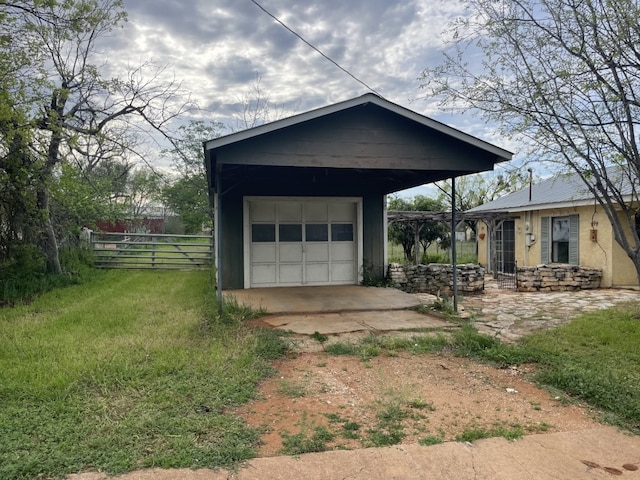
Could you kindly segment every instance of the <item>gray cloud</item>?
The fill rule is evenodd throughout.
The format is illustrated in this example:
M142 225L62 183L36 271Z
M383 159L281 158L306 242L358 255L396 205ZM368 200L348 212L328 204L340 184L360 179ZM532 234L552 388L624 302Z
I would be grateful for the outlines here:
M109 55L109 66L113 71L151 59L170 66L166 71L180 81L201 107L200 117L232 124L235 116L242 107L241 102L259 78L262 91L272 102L277 112L297 113L361 95L368 90L310 48L248 0L123 0L130 21L103 43ZM297 0L258 0L263 6L331 58L391 101L444 121L483 138L493 134L478 120L438 112L433 101L414 101L424 96L417 79L424 68L440 61L443 44L440 36L447 23L464 10L465 2L452 0L329 0L301 2Z

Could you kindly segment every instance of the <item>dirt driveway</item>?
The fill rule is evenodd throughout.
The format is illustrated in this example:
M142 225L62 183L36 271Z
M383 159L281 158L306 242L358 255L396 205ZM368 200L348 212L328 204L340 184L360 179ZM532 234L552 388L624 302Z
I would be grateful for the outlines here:
M430 444L459 439L472 439L478 436L505 436L532 433L575 431L598 426L598 413L571 402L563 395L542 390L527 380L532 367L498 369L449 355L414 355L404 352L391 356L380 355L365 362L356 357L327 355L319 344L305 336L298 336L298 354L274 364L278 373L261 385L259 399L236 412L251 425L263 431L260 456L297 453L298 445L301 450L371 447L394 443L407 444ZM555 327L582 313L612 306L619 302L640 300L640 291L614 290L529 294L498 290L491 285L485 295L463 299L463 309L466 314L472 313L480 331L511 341L526 333ZM351 341L371 333L361 332L331 337L331 341ZM409 332L389 332L385 335L415 335Z
M303 353L275 364L278 373L260 386L260 399L237 411L249 424L263 431L260 457L313 450L366 447L418 443L425 445L454 440L470 440L487 436L515 436L531 433L573 431L592 428L598 423L594 412L538 388L526 380L527 368L497 369L450 355L415 355L400 353L396 356L378 356L366 361L350 356L337 356L320 353Z

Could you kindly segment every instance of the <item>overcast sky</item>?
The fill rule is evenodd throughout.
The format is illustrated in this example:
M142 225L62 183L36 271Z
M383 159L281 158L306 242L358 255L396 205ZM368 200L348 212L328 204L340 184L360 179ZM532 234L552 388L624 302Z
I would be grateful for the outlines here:
M198 104L201 118L225 122L235 129L233 117L241 111L243 99L260 77L260 88L280 113L299 113L362 95L369 90L324 58L262 11L250 0L123 0L129 19L124 28L115 32L108 43L110 65L136 65L150 60L169 67L166 71L175 77ZM442 33L448 23L463 12L465 1L452 0L256 0L266 9L386 99L503 147L511 147L480 119L469 114L446 114L439 111L435 102L424 99L418 78L425 67L439 63L444 46Z

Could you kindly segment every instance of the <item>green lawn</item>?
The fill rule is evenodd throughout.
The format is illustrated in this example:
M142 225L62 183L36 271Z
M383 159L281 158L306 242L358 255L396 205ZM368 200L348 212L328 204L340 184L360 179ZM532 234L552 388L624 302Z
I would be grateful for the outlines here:
M26 306L0 309L0 479L60 478L70 473L88 469L105 471L112 474L142 467L171 467L229 466L253 456L258 434L224 409L253 399L257 382L270 372L269 361L285 351L286 347L278 337L267 331L249 331L227 314L224 322L214 319L213 291L208 272L154 272L108 271L87 283L49 292Z
M478 357L504 365L532 362L537 364L537 372L534 378L538 383L565 394L566 398L584 402L604 412L605 420L640 434L640 302L632 302L612 308L584 315L561 327L525 337L516 345L504 345L494 338L480 335L470 327L463 330L454 341L459 354Z
M540 333L524 339L522 345L532 356L539 359L540 367L536 380L556 388L575 398L581 399L606 412L609 421L640 433L640 318L640 303L635 303L585 315L553 331Z
M208 467L231 466L254 455L258 434L229 412L229 408L255 398L257 382L271 372L270 361L285 353L288 346L271 330L248 330L237 320L252 313L229 303L225 316L218 320L209 271L116 271L99 272L88 283L55 290L27 305L0 309L0 479L61 478L76 471L97 470L113 474L145 467ZM565 326L525 338L517 345L504 345L493 337L479 335L470 322L452 337L419 334L408 340L371 337L355 347L343 345L346 354L360 354L363 358L406 350L421 354L446 349L505 365L526 362L538 362L538 381L607 412L610 421L635 431L640 430L640 348L640 303L582 316Z

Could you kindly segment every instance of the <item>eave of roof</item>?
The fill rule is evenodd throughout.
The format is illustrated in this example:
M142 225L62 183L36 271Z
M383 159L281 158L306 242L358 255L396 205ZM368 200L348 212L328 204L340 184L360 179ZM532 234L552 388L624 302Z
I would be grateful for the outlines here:
M442 123L395 104L372 93L367 93L362 96L299 114L204 142L205 150L212 150L278 130L352 108L369 104L373 104L437 131L452 137L495 155L503 161L508 161L512 159L513 153Z

